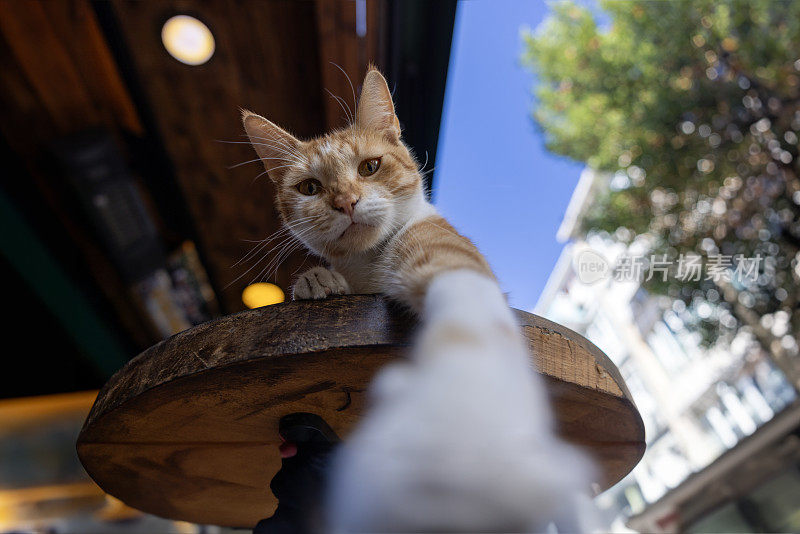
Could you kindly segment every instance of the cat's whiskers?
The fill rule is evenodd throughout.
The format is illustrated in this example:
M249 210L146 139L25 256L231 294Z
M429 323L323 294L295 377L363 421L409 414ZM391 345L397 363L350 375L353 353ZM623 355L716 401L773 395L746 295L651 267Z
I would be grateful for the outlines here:
M277 274L278 269L279 269L284 261L294 252L305 247L302 242L297 241L286 246L276 258L276 259L267 266L264 270L267 273L265 278L268 280L273 279Z
M228 284L222 289L226 289L238 281L249 273L265 260L275 250L287 243L291 243L293 239L297 238L290 232L288 236L284 236L280 242L272 247L266 252L262 254L260 258L251 265L251 267L237 277ZM313 224L310 227L302 229L301 234L313 229ZM294 231L293 226L290 230Z
M313 225L299 231L294 235L290 235L288 239L284 240L280 250L254 278L253 281L261 279L265 273L270 273L267 277L268 280L275 274L283 261L292 253L296 250L305 246L300 238L311 232L314 228ZM269 255L268 252L265 257ZM278 247L274 247L273 250Z
M297 274L306 264L311 256L310 254L306 254L303 261L300 264L290 275L290 279L294 279Z
M250 250L235 263L228 268L234 268L238 265L248 260L259 252L265 247L272 241L273 237L269 237L263 240L251 241L258 244L252 246ZM276 232L271 235L280 235L279 232Z
M217 142L227 144L241 144L253 146L255 145L260 146L265 146L291 156L299 156L302 155L296 152L289 151L282 147L278 147L278 146L267 143L254 142L250 141L238 141L218 140L214 140ZM267 138L262 138L265 140Z
M250 184L251 186L262 176L278 169L295 167L295 165L293 164L289 164L287 165L283 165L274 167L267 169L266 169L254 177Z
M298 236L306 234L309 230L314 229L314 223L296 223L289 228L289 232L283 236L280 242L276 244L263 255L266 257L279 248L293 239L297 239Z
M231 169L237 168L244 165L264 161L260 158L256 158L258 159L254 159L238 163L234 165L228 167L229 171ZM274 160L290 162L290 163L294 164L293 160L291 160L284 158L270 158L270 160Z
M300 157L298 154L285 150L284 148L272 145L266 143L254 142L250 144L254 146L262 146L270 148L280 154L289 158L293 161L300 163ZM271 159L280 159L278 158L268 158Z
M249 141L238 141L216 140L216 142L228 144L245 144L253 146L255 145L268 147L291 159L291 161L295 161L299 164L305 161L305 156L299 152L287 146L281 141L276 139L258 138L262 140L279 143L281 146L268 143L261 143ZM255 135L252 139L256 139ZM278 158L270 158L273 159L280 159Z
M354 109L357 108L357 101L354 86L349 76L345 70L339 65L332 61L328 62L333 65L343 73L348 82L350 86L353 98L353 103Z
M232 268L249 259L265 246L287 232L291 231L291 227L287 225L284 225L276 231L272 233L262 240L243 240L243 241L256 244L253 248L235 263L229 267ZM293 224L297 224L308 221L314 218L314 216L309 216L293 221Z
M344 112L348 123L352 123L354 119L352 115L352 112L342 98L335 95L329 90L326 87L325 90L331 97L335 99L340 106Z
M355 111L357 108L357 101L353 83L346 71L339 65L333 61L329 61L329 63L338 69L346 78L351 89L353 100L353 107L352 111L343 98L335 95L326 88L325 90L336 100L345 112L349 125L355 124L356 118ZM355 140L355 135L353 139Z
M423 172L428 163L429 155L428 151L426 149L425 154L426 158L424 163L421 168L418 169L418 172L421 173Z
M261 146L269 148L276 152L281 156L283 156L299 164L305 162L305 157L301 154L295 152L288 148L284 148L283 146L278 146L267 143L253 142L252 144L255 146ZM268 159L279 159L278 157Z
M296 147L289 146L283 141L279 139L273 138L268 138L262 137L254 136L250 139L258 139L262 141L266 141L270 143L276 143L282 148L284 152L298 157L301 161L308 162L306 154L299 152ZM269 146L271 145L263 144L265 146Z

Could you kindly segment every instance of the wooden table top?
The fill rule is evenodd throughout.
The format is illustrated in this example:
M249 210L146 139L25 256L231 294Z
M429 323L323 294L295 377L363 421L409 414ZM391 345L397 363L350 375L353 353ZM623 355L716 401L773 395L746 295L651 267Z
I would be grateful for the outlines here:
M417 321L377 296L359 294L320 301L290 302L243 312L194 327L157 344L128 362L101 390L79 436L77 450L84 467L101 488L131 506L159 516L204 524L249 527L273 513L276 503L268 484L280 467L278 421L282 416L294 412L311 412L322 416L340 436L345 437L365 408L365 391L376 369L392 359L402 357ZM601 351L578 333L532 314L515 311L539 371L545 376L562 437L587 449L600 467L599 486L604 490L620 480L638 463L645 449L643 422L617 369Z

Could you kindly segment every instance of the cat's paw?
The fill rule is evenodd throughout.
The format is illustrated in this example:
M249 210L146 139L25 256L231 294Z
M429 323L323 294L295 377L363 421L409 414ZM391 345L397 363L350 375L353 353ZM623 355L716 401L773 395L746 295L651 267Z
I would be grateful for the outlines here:
M514 377L496 376L492 364L455 358L450 362L435 362L423 364L396 364L383 369L371 386L373 407L346 442L335 461L333 482L329 496L329 518L333 532L421 532L425 531L542 532L553 522L561 533L592 530L594 510L587 494L592 467L581 452L557 438L547 425L537 423L531 411L547 407L518 402L519 395L505 395L505 388L527 387ZM465 386L460 395L452 382Z
M350 293L350 288L343 276L337 272L336 272L320 266L309 269L298 278L293 287L293 300L324 299L331 295L341 295Z

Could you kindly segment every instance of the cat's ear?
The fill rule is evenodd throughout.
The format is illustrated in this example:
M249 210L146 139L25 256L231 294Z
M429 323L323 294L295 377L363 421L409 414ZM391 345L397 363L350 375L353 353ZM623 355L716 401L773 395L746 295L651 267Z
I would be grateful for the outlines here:
M401 131L399 122L395 112L391 94L386 81L377 69L370 67L364 79L356 113L356 123L359 128L379 130L383 131L395 140L399 140Z
M301 142L291 134L263 117L246 110L242 110L242 120L246 131L251 143L257 154L261 159L270 178L274 181L282 174L282 170L291 165L292 161L298 160L297 151Z

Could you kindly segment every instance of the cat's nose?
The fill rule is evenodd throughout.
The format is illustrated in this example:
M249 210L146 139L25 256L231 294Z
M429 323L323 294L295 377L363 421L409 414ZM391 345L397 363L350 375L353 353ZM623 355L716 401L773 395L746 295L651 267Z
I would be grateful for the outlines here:
M355 207L358 202L360 198L353 195L337 195L333 200L333 206L336 210L344 213L351 217L352 217Z

